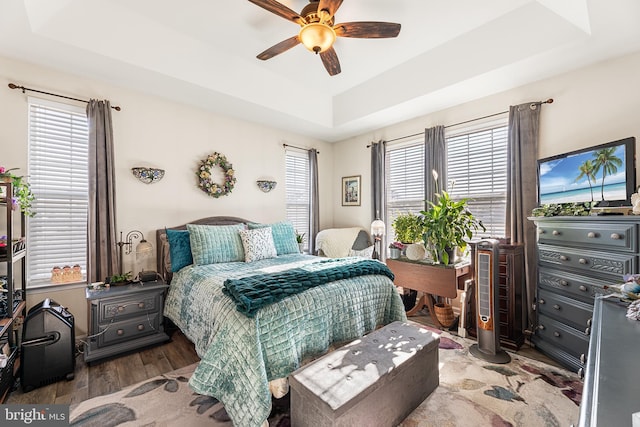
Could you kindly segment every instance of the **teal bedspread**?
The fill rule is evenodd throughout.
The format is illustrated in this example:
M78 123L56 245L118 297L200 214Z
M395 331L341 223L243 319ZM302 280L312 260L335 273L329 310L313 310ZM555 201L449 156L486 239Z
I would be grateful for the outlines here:
M345 263L338 259L321 260L321 269L314 269L296 268L281 272L274 273L253 275L236 279L232 278L225 280L223 292L233 300L238 310L248 316L253 317L260 308L317 286L338 280L351 278L366 275L384 275L393 280L395 276L385 264L371 259L365 259L352 263Z
M391 279L384 275L367 275L334 281L308 290L262 308L251 318L239 312L231 299L223 293L224 280L299 268L318 273L334 263L321 263L322 258L302 255L284 255L276 258L249 263L239 262L186 267L174 275L165 306L165 315L173 321L194 344L201 361L189 383L195 392L215 397L224 403L226 409L236 426L259 427L268 417L271 407L269 381L286 377L300 366L305 358L325 353L331 344L353 340L373 330L378 326L397 320L406 320L404 307ZM335 261L340 265L347 265L365 259L354 257Z

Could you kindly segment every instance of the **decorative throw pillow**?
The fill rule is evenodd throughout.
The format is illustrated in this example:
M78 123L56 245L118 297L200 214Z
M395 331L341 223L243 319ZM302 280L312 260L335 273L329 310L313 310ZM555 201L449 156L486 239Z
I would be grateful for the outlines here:
M282 255L296 253L300 252L298 244L296 240L296 233L292 223L287 221L270 224L248 223L249 229L256 229L260 228L271 227L274 243L277 251L277 255Z
M350 249L349 254L349 256L359 256L367 258L372 258L374 247L373 245L361 250Z
M186 266L193 264L193 260L190 241L190 235L188 230L174 230L166 229L167 240L169 243L169 250L171 262L171 272L176 272Z
M274 243L271 227L248 230L240 230L239 232L243 245L245 256L245 262L251 262L264 259L277 257L277 252Z
M204 265L225 262L244 261L244 252L241 239L238 231L245 228L244 224L228 225L223 226L205 225L187 224L187 228L190 234L191 249L193 260L196 265Z

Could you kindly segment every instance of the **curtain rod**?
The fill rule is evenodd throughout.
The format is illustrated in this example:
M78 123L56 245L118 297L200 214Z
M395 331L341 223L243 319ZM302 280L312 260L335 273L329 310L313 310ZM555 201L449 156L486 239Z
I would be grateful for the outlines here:
M39 93L53 96L72 100L87 103L89 103L89 101L57 94L38 90L29 88L22 86L18 86L13 83L9 83L8 86L11 89L21 89L24 94L26 90ZM117 111L121 111L121 106L110 106Z
M449 125L443 127L447 128L480 120L504 114L509 112L509 110L504 111L480 117ZM416 134L407 135L389 140L384 142L392 142L403 139L417 136L424 135L424 131ZM540 101L531 103L530 108L535 105L540 104L550 104L554 102L553 98L550 98L545 101ZM367 149L371 147L371 145L367 145Z
M310 151L314 149L312 149L304 148L291 145L284 143L283 142L283 147L289 147L305 151ZM320 152L318 151L315 152L318 154L320 154Z

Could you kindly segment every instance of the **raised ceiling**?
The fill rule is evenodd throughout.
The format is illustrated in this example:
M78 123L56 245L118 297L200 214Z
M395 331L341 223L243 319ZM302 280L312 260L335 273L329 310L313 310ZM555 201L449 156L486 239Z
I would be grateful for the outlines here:
M640 50L640 0L345 0L336 15L336 22L357 21L387 21L403 24L398 38L372 40L339 38L334 45L343 69L338 76L329 77L318 57L300 45L268 61L256 60L256 55L274 44L297 34L298 26L243 0L6 0L0 15L0 54L187 103L232 116L333 142L593 63ZM290 8L299 12L307 3L303 0L281 0Z

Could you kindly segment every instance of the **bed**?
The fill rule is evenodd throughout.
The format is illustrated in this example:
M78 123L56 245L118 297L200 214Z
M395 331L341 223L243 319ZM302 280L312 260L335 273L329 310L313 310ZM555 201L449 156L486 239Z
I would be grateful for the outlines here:
M222 402L235 425L257 427L265 424L271 409L270 383L285 378L308 360L328 351L332 344L350 341L394 320L406 320L403 304L390 277L385 273L385 264L359 257L328 259L298 253L292 226L288 223L258 224L236 217L210 217L181 226L157 231L158 271L170 284L165 306L165 315L178 326L193 343L201 360L189 382L194 392L215 397ZM275 255L256 259L252 243L242 240L241 244L246 250L241 261L237 252L233 261L224 253L237 251L237 234L242 237L259 235L274 242ZM249 293L280 282L286 298L269 294L266 304L253 305L255 300L243 305L245 295L236 296L237 289L243 289L248 279ZM191 247L192 260L180 260L181 254L186 256L185 235ZM281 282L292 273L297 279L295 283ZM316 278L323 277L328 283L312 284ZM256 244L258 252L272 244ZM292 292L291 287L302 287L303 292ZM356 270L361 272L357 275L350 275Z

